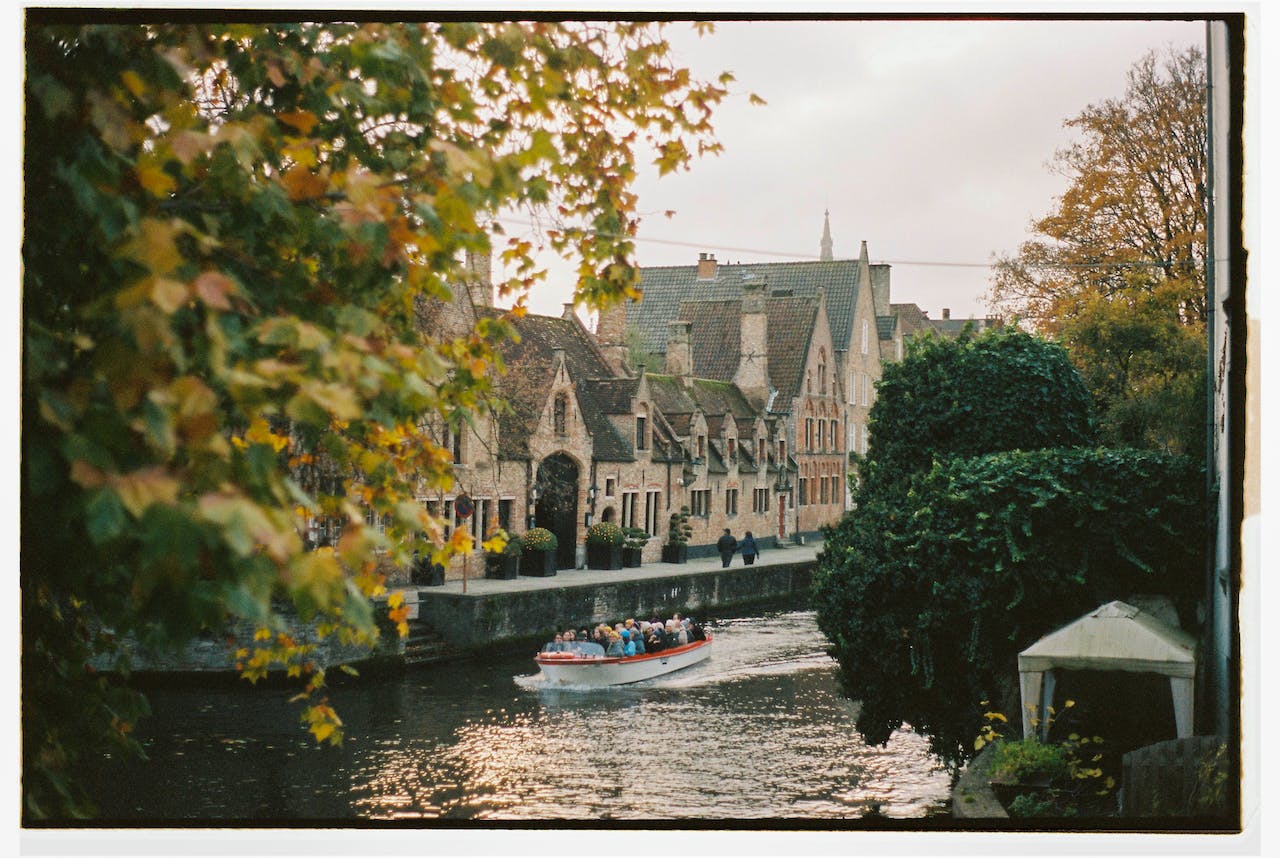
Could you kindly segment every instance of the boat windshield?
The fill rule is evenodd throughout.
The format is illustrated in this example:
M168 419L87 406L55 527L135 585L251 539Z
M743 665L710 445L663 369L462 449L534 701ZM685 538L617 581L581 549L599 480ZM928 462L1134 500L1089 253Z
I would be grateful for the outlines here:
M592 642L584 642L576 641L574 642L567 642L564 646L564 651L572 653L576 657L584 658L603 657L605 652L604 648L600 644Z

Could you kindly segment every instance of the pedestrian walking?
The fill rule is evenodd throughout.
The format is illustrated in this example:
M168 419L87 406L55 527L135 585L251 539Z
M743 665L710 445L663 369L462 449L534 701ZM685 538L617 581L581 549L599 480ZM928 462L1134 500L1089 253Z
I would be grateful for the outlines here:
M723 535L717 540L717 549L721 555L723 569L729 567L732 558L738 547L737 541L732 535L730 529L725 528Z
M759 552L751 531L746 531L744 539L740 546L745 565L753 565L756 556Z

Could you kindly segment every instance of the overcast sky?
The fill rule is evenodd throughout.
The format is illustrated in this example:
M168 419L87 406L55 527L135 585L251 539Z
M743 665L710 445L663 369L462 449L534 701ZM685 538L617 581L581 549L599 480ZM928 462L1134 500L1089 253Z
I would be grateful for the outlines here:
M1046 167L1055 152L1073 139L1064 122L1090 104L1124 95L1127 70L1148 51L1204 44L1204 21L773 21L720 22L712 35L699 38L682 22L668 31L679 60L706 79L728 70L737 75L736 96L723 103L714 120L724 153L695 161L691 171L658 178L654 169L643 172L637 186L643 218L637 248L640 265L692 264L700 251L713 252L722 263L817 259L825 209L829 209L835 258L855 258L864 239L872 261L892 264L892 301L917 303L937 319L945 306L956 317L985 314L991 256L1016 251L1032 219L1048 213L1067 182ZM563 266L531 295L533 311L557 315L571 295L571 271ZM749 105L749 91L764 97L767 106Z

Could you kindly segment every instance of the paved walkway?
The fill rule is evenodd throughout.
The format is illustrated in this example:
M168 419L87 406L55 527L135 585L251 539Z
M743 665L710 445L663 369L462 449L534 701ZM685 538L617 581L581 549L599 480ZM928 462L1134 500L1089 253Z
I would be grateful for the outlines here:
M684 564L648 563L641 566L616 570L559 570L555 576L546 578L522 576L508 580L494 580L483 578L483 564L474 564L466 584L465 595L478 597L492 594L526 592L569 586L616 583L622 581L705 574L721 570L721 559L717 556L691 559ZM822 547L821 540L811 540L802 546L793 545L784 549L765 549L756 559L755 566L765 566L813 561ZM437 594L459 595L464 592L462 578L451 579L441 586L417 588L420 600ZM741 554L736 554L730 566L739 568L744 565Z

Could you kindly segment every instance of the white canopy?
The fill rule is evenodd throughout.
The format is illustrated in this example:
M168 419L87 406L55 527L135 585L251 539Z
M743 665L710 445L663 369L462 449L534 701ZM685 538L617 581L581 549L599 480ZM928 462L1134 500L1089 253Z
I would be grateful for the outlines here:
M1044 713L1052 701L1055 669L1114 671L1158 673L1170 676L1178 737L1192 736L1193 690L1195 671L1195 639L1186 633L1125 602L1113 601L1044 637L1020 653L1018 659L1023 710L1024 736L1032 736L1032 712L1028 707L1034 703Z

